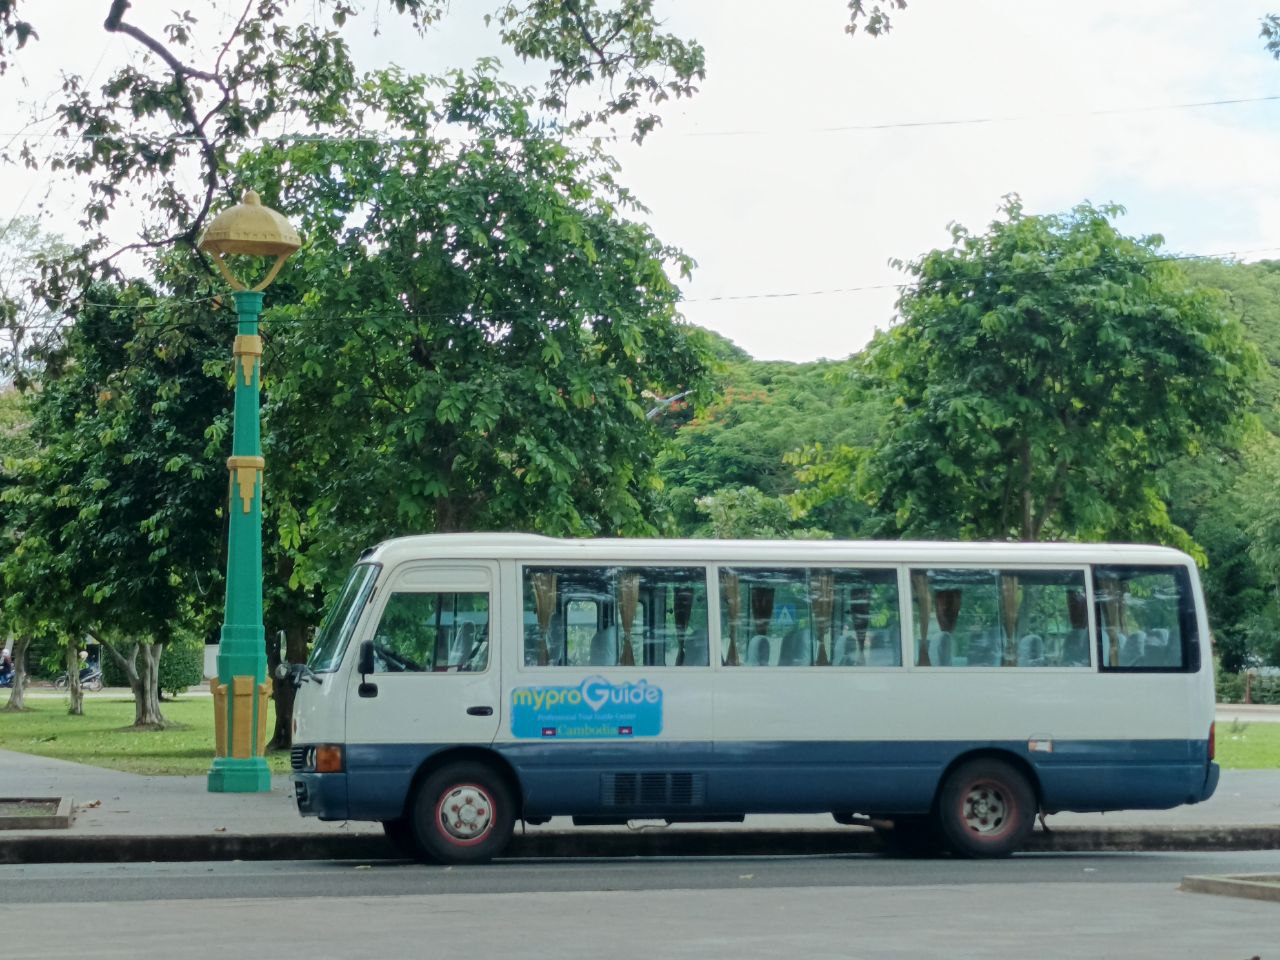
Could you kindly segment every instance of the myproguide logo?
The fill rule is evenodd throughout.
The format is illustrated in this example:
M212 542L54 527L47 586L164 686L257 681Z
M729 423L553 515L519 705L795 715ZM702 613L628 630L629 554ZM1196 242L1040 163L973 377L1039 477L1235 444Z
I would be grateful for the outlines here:
M513 705L517 707L532 707L536 712L560 707L586 707L596 714L607 708L623 708L662 704L662 690L644 680L621 684L613 684L603 677L595 676L586 679L576 687L556 686L516 688L513 692Z

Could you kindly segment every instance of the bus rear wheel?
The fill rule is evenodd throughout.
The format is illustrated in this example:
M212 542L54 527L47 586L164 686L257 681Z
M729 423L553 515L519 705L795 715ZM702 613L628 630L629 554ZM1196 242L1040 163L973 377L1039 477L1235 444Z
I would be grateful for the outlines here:
M470 864L487 862L505 850L512 836L515 809L511 791L504 779L488 765L476 762L460 762L447 765L427 776L419 788L413 811L413 828L421 850L432 861L447 864Z
M950 849L959 856L974 858L1006 857L1022 847L1032 832L1036 808L1035 795L1025 776L1007 762L990 758L980 758L961 764L947 779L939 796L936 814L939 831Z

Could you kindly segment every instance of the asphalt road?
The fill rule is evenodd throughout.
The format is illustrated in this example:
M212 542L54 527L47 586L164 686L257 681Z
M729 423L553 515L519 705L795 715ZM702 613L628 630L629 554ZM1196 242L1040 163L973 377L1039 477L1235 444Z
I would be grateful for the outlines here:
M868 957L1128 957L1280 957L1280 904L1177 892L1177 884L1185 874L1280 872L1280 851L1231 854L1023 855L1004 862L920 861L878 857L784 858L519 862L471 868L300 862L26 866L0 868L0 890L6 903L0 930L0 954L26 958L157 958L255 955L280 960L315 960L327 957L507 957L522 960L656 960L760 960Z
M604 891L654 891L678 889L905 887L946 884L970 885L1044 883L1153 883L1176 886L1186 874L1280 873L1280 851L1228 853L1055 854L1021 855L1004 861L920 860L872 856L716 858L521 861L466 868L429 866L409 862L377 863L293 861L119 864L43 864L0 867L0 889L7 904L26 903L106 902L236 898L378 897ZM1278 946L1280 942L1280 905L1276 910Z

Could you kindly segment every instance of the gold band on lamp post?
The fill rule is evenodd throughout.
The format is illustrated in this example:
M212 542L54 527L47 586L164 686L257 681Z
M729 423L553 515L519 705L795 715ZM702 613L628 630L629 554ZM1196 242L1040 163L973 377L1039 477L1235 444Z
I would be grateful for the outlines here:
M251 386L253 374L260 361L263 351L262 337L257 335L237 335L233 343L233 359L239 361L245 386Z

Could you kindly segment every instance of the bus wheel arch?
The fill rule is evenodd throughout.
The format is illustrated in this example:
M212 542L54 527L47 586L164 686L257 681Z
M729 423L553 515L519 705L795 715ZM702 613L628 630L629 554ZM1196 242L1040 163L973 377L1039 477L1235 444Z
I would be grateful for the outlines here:
M501 853L509 841L514 821L520 817L523 804L523 794L518 776L508 762L494 751L475 747L462 747L442 751L427 758L416 771L407 790L401 819L413 836L416 856L437 862L458 863L483 862ZM474 838L457 835L450 837L437 821L441 817L444 794L451 792L458 804L486 818L498 810L493 825L493 837L488 837L488 828Z
M1034 827L1035 818L1043 803L1040 783L1034 769L1024 758L1006 750L986 749L967 752L953 759L939 779L932 806L932 818L948 847L957 855L971 857L1006 857L1023 846Z

